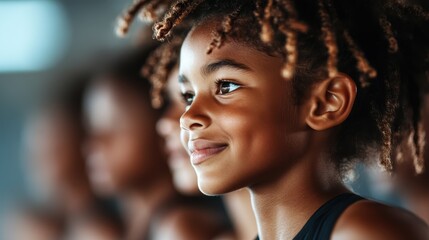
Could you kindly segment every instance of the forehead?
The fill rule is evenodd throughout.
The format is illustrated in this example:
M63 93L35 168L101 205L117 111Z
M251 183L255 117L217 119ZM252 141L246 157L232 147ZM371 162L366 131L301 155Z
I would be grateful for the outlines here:
M123 85L104 80L95 83L87 94L85 101L85 112L88 120L91 126L100 128L110 126L115 122L126 119L134 119L137 115L139 120L143 116L148 119L151 115L150 109L145 101L138 94L138 90L134 91L123 86Z
M283 62L282 58L278 57L270 56L263 52L259 51L243 42L234 41L227 37L224 40L220 48L216 48L209 54L207 54L207 50L213 39L213 32L218 28L221 23L218 21L207 21L202 24L198 25L191 30L185 39L181 49L179 73L182 74L185 70L210 63L217 60L223 60L227 59L244 64L245 65L252 69L256 69L262 65L267 65L272 70L278 70L279 74Z
M99 105L101 109L103 109L108 106L112 107L131 108L138 107L139 109L144 102L143 97L139 95L139 90L134 88L134 90L132 86L125 83L120 83L121 79L122 78L118 78L118 80L113 80L112 81L113 77L103 77L96 80L90 88L86 97L86 99L90 108L92 107L97 108Z

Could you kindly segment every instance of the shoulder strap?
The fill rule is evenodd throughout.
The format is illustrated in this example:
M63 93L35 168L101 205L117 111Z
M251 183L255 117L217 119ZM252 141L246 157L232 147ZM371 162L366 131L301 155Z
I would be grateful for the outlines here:
M343 193L323 204L310 218L304 226L300 231L294 238L294 240L304 239L307 240L318 240L329 239L336 222L340 216L345 210L349 206L358 201L364 199L359 196L352 193Z

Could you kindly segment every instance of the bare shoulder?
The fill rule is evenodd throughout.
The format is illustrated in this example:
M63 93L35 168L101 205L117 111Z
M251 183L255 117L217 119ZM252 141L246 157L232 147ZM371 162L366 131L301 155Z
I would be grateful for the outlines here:
M342 239L353 240L364 239L368 240L375 239L404 240L409 239L418 240L429 239L429 231L428 227L425 223L410 212L400 208L388 206L377 202L366 200L362 200L348 207L338 220L333 230L331 238L333 240L344 240Z
M221 234L223 229L220 221L209 212L200 210L202 209L188 208L184 207L182 208L177 208L173 209L166 214L164 214L162 218L158 220L156 225L153 230L154 235L153 239L168 239L187 240L212 239Z

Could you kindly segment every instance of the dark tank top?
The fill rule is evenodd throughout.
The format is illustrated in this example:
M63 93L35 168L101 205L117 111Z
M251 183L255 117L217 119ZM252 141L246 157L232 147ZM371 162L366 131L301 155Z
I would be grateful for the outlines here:
M322 205L310 218L303 227L293 239L296 240L329 240L336 221L345 210L349 206L357 201L365 199L361 197L352 193L343 193L330 200ZM259 240L258 236L255 240Z

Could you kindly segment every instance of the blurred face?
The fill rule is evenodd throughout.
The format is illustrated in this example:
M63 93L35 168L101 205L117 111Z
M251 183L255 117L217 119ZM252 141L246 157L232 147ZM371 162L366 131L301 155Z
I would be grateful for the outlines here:
M189 33L182 47L181 52L179 79L181 92L188 105L180 120L181 126L182 143L186 146L197 174L200 190L207 194L222 194L244 187L260 185L281 176L305 149L303 132L307 129L293 101L291 92L292 88L291 82L283 80L280 74L282 65L282 59L268 56L263 53L241 44L228 41L224 43L220 49L215 49L210 55L206 54L206 50L212 39L210 32L216 27L212 22L201 27L197 27Z
M165 177L165 170L158 136L155 129L155 118L152 114L150 107L144 101L137 91L106 81L102 81L95 84L89 92L86 99L86 111L90 132L89 142L87 151L88 155L88 165L90 178L95 190L102 194L111 194L143 187L149 185L152 180L157 177Z
M43 195L56 198L61 197L64 192L71 187L76 187L76 183L88 183L80 180L85 177L84 160L81 151L81 141L79 130L78 123L69 115L57 109L53 109L45 111L31 121L26 136L26 145L29 164L28 168L35 180L36 186L39 192Z
M185 194L198 194L200 193L198 189L196 174L189 160L189 156L181 143L180 136L180 126L179 121L180 117L184 111L186 106L179 89L178 78L178 69L176 69L171 73L167 83L167 93L170 101L167 110L157 124L157 129L160 135L164 137L166 144L166 149L168 153L168 161L167 161L173 176L173 182L176 188L181 192Z

